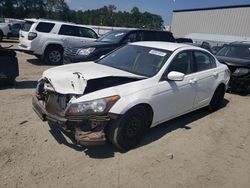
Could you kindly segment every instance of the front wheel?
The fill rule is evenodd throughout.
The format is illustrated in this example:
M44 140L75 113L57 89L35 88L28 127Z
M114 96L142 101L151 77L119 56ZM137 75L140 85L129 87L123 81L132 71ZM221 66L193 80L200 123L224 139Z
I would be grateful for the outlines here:
M210 111L213 111L211 112L218 110L224 98L225 92L225 87L222 85L220 85L215 91L213 96L208 107Z
M106 132L108 139L116 146L120 149L124 150L128 150L134 147L139 144L147 130L148 130L150 122L149 119L150 116L147 110L142 106L137 106L128 111L127 113L120 118L116 120L111 122L107 127Z

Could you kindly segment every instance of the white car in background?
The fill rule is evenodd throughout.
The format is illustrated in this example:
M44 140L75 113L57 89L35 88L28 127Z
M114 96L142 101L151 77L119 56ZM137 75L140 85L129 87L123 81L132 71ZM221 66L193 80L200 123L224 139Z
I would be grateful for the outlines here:
M88 62L66 65L50 69L44 72L42 77L38 83L36 95L33 99L33 108L38 115L43 121L47 121L74 133L77 143L85 145L94 145L103 144L106 138L119 148L127 150L136 146L141 140L148 129L168 120L207 106L212 111L217 110L222 102L228 85L230 74L227 66L222 64L209 52L201 48L182 44L162 42L138 42L123 47L113 52L96 62Z
M72 23L56 21L52 20L40 19L25 19L25 23L23 27L20 32L19 43L19 48L24 51L28 53L33 54L39 58L43 60L48 64L62 64L62 58L64 50L65 45L72 43L81 45L87 42L97 40L98 36L94 30L88 27Z

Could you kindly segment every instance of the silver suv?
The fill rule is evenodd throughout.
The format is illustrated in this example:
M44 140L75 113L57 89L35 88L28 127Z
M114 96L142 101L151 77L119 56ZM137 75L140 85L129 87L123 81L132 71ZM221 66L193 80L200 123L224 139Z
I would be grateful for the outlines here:
M77 43L81 44L92 41L97 40L98 36L93 29L85 26L72 23L56 21L52 20L40 19L25 19L25 24L20 32L19 43L19 48L30 54L33 54L40 59L44 61L48 64L62 64L62 58L64 50L64 47L69 45L72 43Z

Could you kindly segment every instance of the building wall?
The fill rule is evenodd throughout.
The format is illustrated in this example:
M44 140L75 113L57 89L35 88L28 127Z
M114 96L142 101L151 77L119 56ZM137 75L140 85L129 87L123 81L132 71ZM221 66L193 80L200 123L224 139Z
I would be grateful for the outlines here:
M172 22L171 26L171 30L175 37L183 37L188 34L193 33L204 33L209 34L228 35L246 37L250 37L250 7L240 7L236 8L216 9L202 10L173 12Z

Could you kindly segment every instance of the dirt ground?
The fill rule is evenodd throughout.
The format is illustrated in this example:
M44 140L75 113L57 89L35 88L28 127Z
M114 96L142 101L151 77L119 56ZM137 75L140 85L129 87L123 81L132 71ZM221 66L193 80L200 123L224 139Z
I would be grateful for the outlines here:
M152 129L140 145L135 149L125 153L121 153L110 144L98 147L80 148L75 146L56 129L51 129L46 123L41 121L32 110L31 97L34 92L37 82L43 71L49 68L38 61L35 57L18 52L20 75L14 88L0 89L0 187L21 187L25 188L32 187L65 187L69 188L74 187L144 187L201 188L205 187L218 188L250 188L250 96L242 96L231 94L226 94L223 107L218 111L210 114L204 109L199 110L161 125ZM11 41L0 43L5 46L11 45L18 46Z

